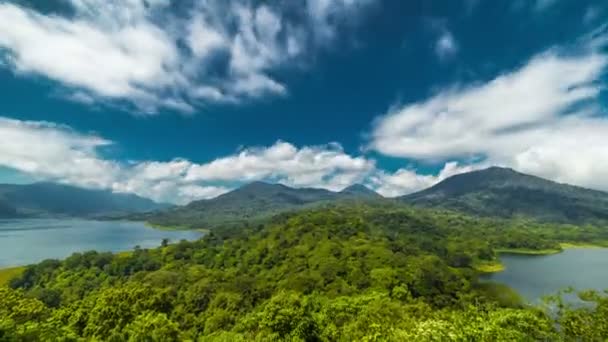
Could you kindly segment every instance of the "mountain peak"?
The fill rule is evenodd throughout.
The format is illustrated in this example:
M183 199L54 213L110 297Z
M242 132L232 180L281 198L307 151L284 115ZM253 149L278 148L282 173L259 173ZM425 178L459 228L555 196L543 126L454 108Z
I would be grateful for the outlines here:
M379 196L376 192L362 184L354 184L345 188L341 191L340 192L341 194L358 195L375 196Z
M485 216L511 217L526 216L546 221L576 223L589 222L608 219L608 193L562 184L535 176L522 173L509 168L495 167L459 174L448 178L428 189L402 197L401 200L418 205L430 207L439 207L458 210Z
M479 172L497 172L514 173L518 173L513 169L508 167L496 166L491 166L487 168L479 170Z
M252 188L250 189L270 188L275 188L282 187L282 185L280 184L264 182L265 181L254 181L240 187L240 189L245 189Z

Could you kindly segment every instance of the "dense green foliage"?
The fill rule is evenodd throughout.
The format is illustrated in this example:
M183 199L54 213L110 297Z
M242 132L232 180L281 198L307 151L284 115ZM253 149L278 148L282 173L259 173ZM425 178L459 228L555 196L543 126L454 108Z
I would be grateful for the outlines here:
M134 195L113 193L109 191L84 189L71 186L49 183L36 183L23 185L7 184L0 184L0 218L31 217L54 217L58 216L85 217L115 215L136 212L143 212L160 209L167 206Z
M494 221L472 218L459 214L385 206L350 205L328 207L277 216L263 224L213 232L198 241L167 244L152 250L136 249L133 253L118 255L92 252L75 254L63 261L48 260L28 268L10 283L10 288L0 289L0 340L50 340L159 341L187 340L210 341L256 341L280 340L303 341L570 341L576 336L585 342L608 338L608 299L596 294L585 295L596 306L577 309L561 306L555 317L538 308L525 307L509 291L478 281L475 263L494 260L494 244L506 243L500 236L511 231L527 235L526 241L553 244L553 238L543 235L547 227L541 225L520 231L517 222L500 226ZM512 240L522 245L518 234Z
M488 169L453 176L430 188L414 194L404 196L400 200L421 206L446 208L478 215L509 218L520 217L526 217L544 221L576 224L589 223L602 223L608 221L608 193L557 183L540 178L516 172L510 169L493 167Z
M150 222L154 225L170 227L180 227L200 229L226 228L228 226L240 225L245 222L261 221L280 213L293 210L313 207L325 203L354 200L382 200L381 196L369 189L361 185L354 185L339 192L334 192L322 189L302 188L297 189L278 184L270 184L262 182L254 182L213 199L196 201L182 207L172 208L164 211L138 215L132 215L130 219Z

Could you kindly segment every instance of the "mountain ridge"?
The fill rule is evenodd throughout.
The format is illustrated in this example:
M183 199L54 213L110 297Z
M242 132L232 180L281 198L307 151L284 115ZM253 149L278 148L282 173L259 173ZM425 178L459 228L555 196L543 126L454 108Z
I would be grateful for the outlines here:
M382 197L372 190L362 185L348 187L341 191L335 192L329 190L316 188L292 188L282 184L274 184L256 181L214 198L194 201L184 206L172 208L164 211L139 215L131 215L131 219L148 221L154 224L164 226L202 228L213 228L225 225L232 225L248 221L257 221L284 212L335 201L361 201L376 200Z
M522 173L509 168L493 167L461 174L450 177L431 187L415 193L399 197L398 201L426 207L436 207L461 211L471 214L486 216L507 217L528 217L544 221L575 224L608 221L608 193L567 184L559 183L535 176Z
M133 194L116 193L106 190L95 190L48 182L41 182L29 184L0 184L0 218L17 218L62 217L100 217L125 214L135 212L143 212L161 209L168 206Z

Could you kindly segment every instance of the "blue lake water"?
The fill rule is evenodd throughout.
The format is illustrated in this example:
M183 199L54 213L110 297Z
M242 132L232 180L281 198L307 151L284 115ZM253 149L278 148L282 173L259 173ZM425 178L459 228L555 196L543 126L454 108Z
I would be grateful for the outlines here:
M82 252L92 250L103 252L109 251L114 252L129 250L138 245L145 249L159 246L165 237L174 242L184 239L195 240L202 236L202 233L194 231L164 231L151 228L142 223L134 222L110 221L98 221L63 219L21 219L19 220L0 220L0 268L31 264L50 258L62 259L76 252Z
M514 289L528 301L536 304L544 296L554 294L560 290L570 287L580 290L593 289L601 291L608 288L608 249L580 248L566 249L560 254L537 256L525 255L503 254L500 258L506 269L502 272L488 275L485 279L505 284Z

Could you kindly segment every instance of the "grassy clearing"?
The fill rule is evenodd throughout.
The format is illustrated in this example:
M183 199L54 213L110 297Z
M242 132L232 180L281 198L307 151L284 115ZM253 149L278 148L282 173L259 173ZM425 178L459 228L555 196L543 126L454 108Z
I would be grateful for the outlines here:
M512 254L535 255L549 255L561 253L564 249L542 249L538 250L528 249L523 249L503 248L499 248L501 249L496 249L495 251L500 254Z
M561 253L564 249L583 248L608 248L608 241L600 241L598 242L589 243L577 242L570 242L560 243L560 249L543 249L539 250L529 249L507 248L501 248L494 250L500 254L512 254L535 255L549 255Z
M584 248L608 248L608 242L588 243L569 242L567 243L561 243L560 245L563 249Z
M2 286L7 285L10 280L20 275L25 269L25 267L21 266L23 267L15 267L3 269L0 269L0 286Z
M175 231L195 231L203 233L208 233L210 229L200 228L193 228L186 226L166 226L152 223L148 222L145 222L145 225L151 228L158 229L156 230Z
M498 260L494 260L496 261L490 261L478 262L478 263L474 265L474 269L482 273L495 273L500 272L505 270L505 266Z
M131 250L127 251L123 251L115 253L115 255L121 258L123 258L130 257L133 253L133 251Z

